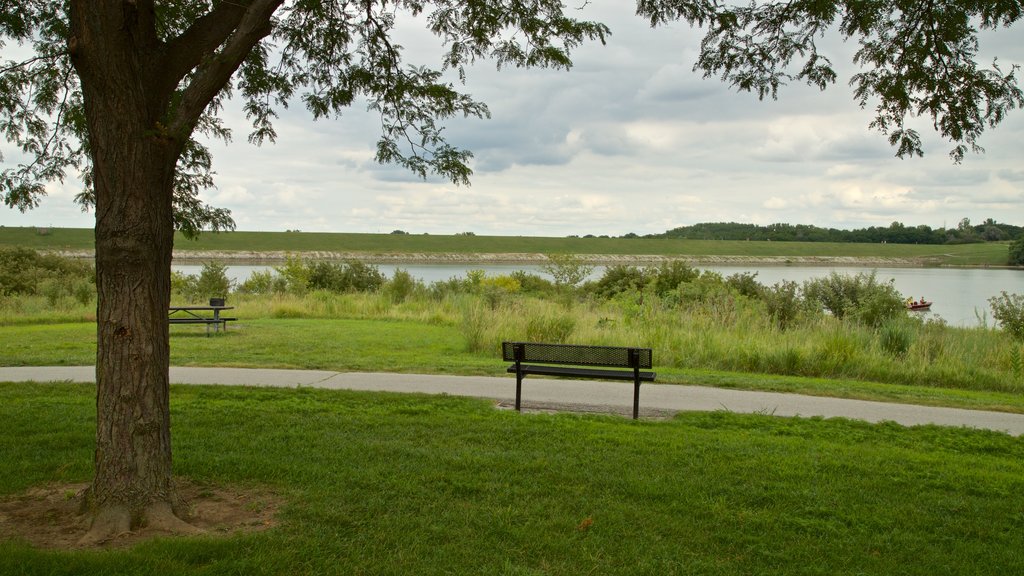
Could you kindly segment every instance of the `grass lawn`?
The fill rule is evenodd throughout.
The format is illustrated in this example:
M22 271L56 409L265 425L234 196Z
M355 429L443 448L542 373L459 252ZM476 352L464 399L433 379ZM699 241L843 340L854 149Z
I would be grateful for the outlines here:
M174 386L171 393L176 474L200 483L266 486L287 501L276 527L266 532L222 539L178 538L153 541L131 549L100 552L40 552L17 542L0 542L0 574L646 574L1024 574L1024 441L996 433L926 427L910 429L837 420L804 420L719 413L682 415L670 421L632 421L614 416L524 415L494 409L488 402L457 398L327 391ZM47 482L87 481L91 471L94 401L91 385L0 383L0 495L14 494Z

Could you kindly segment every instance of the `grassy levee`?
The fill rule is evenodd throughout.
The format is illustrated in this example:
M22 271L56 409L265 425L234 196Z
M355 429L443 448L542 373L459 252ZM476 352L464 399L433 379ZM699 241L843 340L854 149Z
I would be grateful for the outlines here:
M320 252L382 254L551 254L666 256L670 257L801 258L847 258L911 260L923 265L1006 265L1009 246L1005 243L953 245L918 245L793 242L760 242L623 238L571 238L492 236L425 235L283 232L237 232L202 235L196 240L187 240L177 235L176 251L245 252ZM44 235L34 228L4 227L0 229L0 245L27 247L39 250L92 250L94 243L92 229L49 228Z

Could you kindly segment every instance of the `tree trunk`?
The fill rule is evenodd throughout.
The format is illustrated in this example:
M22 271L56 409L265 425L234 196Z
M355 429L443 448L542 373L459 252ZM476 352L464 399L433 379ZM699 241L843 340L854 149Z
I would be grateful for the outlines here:
M141 524L178 530L186 526L172 513L177 501L172 480L169 399L169 342L167 316L170 297L170 267L174 232L172 208L174 170L182 143L161 133L161 121L171 94L160 95L157 70L152 70L158 46L140 46L130 31L138 16L114 2L111 9L72 10L73 35L68 45L82 85L88 125L96 203L95 249L98 299L96 376L97 386L97 421L94 481L84 502L95 520L84 541L104 540Z
M96 266L98 298L96 379L97 383L97 423L94 482L90 491L90 503L99 518L114 520L118 533L140 522L155 504L173 504L169 401L169 344L167 318L170 295L170 268L173 238L173 229L170 198L174 163L169 166L143 142L107 142L109 157L95 159L96 187Z

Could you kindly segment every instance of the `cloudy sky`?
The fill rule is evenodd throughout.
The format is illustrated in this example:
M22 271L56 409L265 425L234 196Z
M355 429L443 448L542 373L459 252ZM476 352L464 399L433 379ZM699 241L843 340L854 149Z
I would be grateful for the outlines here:
M923 124L926 158L898 160L883 136L868 129L872 111L858 108L847 83L854 70L848 60L854 48L832 39L828 42L841 79L825 93L797 84L781 90L779 101L761 100L691 71L701 35L683 24L653 30L633 14L633 2L591 1L582 17L607 22L613 33L605 47L597 44L576 51L572 71L495 70L492 63L471 68L465 90L488 104L493 118L451 121L446 132L450 143L474 151L472 186L460 187L438 180L421 181L400 169L373 163L380 119L356 106L340 119L314 122L300 105L281 113L277 144L255 147L246 143L246 119L237 109L226 114L236 133L233 144L213 143L217 187L202 194L205 201L231 210L240 230L362 232L458 233L543 236L649 234L700 222L799 223L850 229L892 223L954 227L964 217L978 223L987 218L1024 226L1024 111L1014 111L1003 124L983 136L984 155L970 155L958 166L946 156L951 147ZM0 226L93 226L92 213L82 213L72 202L78 183L70 178L64 186L53 185L41 207L26 214L0 207ZM998 54L1001 64L1024 63L1024 35L1020 27L983 36L983 62ZM401 42L421 65L437 65L441 51L419 28L404 30ZM15 159L4 145L5 158Z

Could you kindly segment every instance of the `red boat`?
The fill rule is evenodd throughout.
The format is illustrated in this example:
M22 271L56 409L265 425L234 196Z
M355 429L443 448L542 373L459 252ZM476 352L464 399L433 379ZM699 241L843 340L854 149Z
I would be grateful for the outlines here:
M923 298L919 301L912 301L907 303L908 309L912 311L925 311L930 309L932 302L925 301Z

